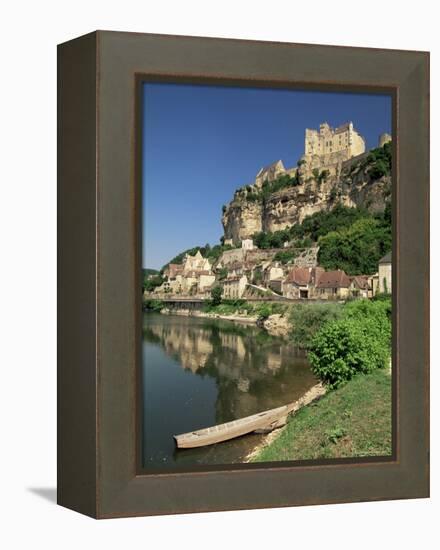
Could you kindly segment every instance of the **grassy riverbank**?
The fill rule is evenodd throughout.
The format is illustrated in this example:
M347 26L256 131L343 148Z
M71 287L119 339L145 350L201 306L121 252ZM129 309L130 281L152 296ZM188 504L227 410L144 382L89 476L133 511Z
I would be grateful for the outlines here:
M359 374L339 389L331 391L319 401L305 407L292 417L276 439L252 458L252 462L256 462L369 456L385 456L391 454L391 377L388 369L379 369L369 374Z

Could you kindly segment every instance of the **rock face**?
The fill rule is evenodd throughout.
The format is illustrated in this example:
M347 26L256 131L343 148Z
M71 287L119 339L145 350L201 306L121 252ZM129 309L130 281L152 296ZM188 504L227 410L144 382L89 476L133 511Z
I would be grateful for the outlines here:
M261 202L252 202L238 199L234 200L228 206L222 217L222 222L226 239L231 239L236 243L250 237L255 233L262 231L262 214L263 208Z
M353 207L363 207L373 212L383 211L386 199L391 194L391 177L387 176L374 180L368 175L368 168L363 161L367 155L364 154L334 166L325 179L319 176L320 170L315 167L314 159L304 160L297 171L299 184L285 188L263 197L256 185L237 190L232 201L227 205L222 218L225 239L231 239L237 244L244 239L250 238L259 231L271 232L281 230L303 221L305 217L320 211L329 211L337 204Z
M273 314L268 317L263 323L263 325L267 332L273 336L287 336L291 328L288 319L279 314Z

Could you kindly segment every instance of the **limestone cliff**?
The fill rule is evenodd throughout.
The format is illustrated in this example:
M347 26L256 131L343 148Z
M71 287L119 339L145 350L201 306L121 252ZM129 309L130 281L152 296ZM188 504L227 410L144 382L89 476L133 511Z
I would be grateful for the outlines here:
M222 222L226 239L231 239L236 243L258 232L262 231L263 227L262 223L263 217L263 204L260 202L252 202L242 198L235 196L233 201L227 207L222 217Z
M329 211L338 203L347 206L363 207L373 212L383 211L386 199L391 195L391 176L372 177L371 164L367 153L341 163L330 170L317 169L315 164L303 159L299 164L291 184L275 192L262 193L261 188L255 185L242 188L237 190L232 201L227 205L222 217L225 239L231 239L236 243L260 231L277 231L302 222L305 217L319 211Z

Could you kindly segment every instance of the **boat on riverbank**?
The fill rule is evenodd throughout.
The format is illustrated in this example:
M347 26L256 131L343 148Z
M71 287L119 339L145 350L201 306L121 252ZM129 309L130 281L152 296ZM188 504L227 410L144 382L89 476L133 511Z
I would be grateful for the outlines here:
M214 426L182 434L174 436L178 448L192 448L210 445L232 439L252 432L263 433L268 432L285 425L290 409L289 405L285 405L280 407L261 412L250 416Z
M292 413L320 398L326 393L326 389L322 383L318 383L309 390L300 398L296 401L292 403L229 422L183 434L173 436L176 442L178 448L192 448L206 446L225 441L251 433L258 433L262 434L267 433L284 426L287 422L287 417Z

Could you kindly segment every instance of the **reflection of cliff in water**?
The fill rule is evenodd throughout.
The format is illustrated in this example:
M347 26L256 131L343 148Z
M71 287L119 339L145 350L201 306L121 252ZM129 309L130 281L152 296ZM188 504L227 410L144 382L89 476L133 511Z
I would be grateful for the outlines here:
M294 348L287 340L269 336L265 331L255 327L235 325L229 322L214 321L203 319L161 316L148 318L148 322L144 324L143 338L152 343L159 344L167 354L179 363L185 369L198 376L208 376L215 379L218 391L216 403L216 419L218 423L238 418L293 401L298 398L313 385L314 379L304 353Z

